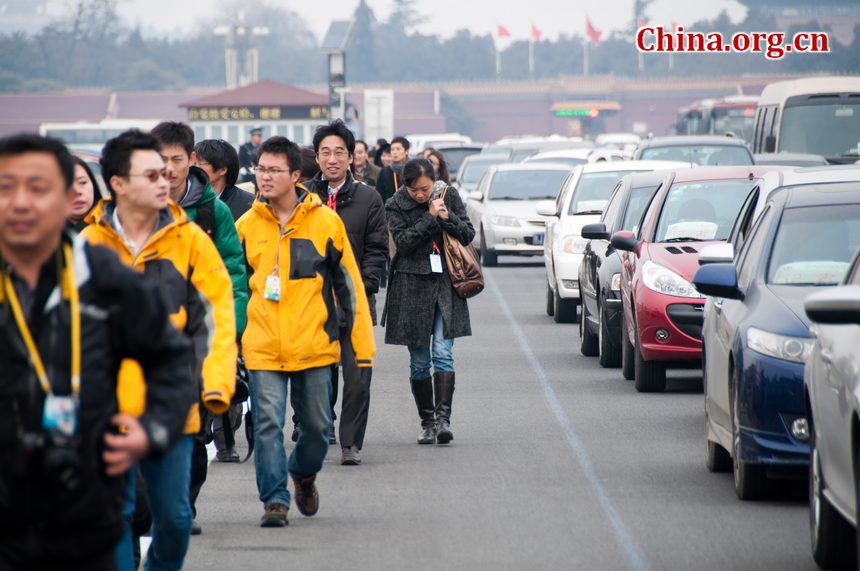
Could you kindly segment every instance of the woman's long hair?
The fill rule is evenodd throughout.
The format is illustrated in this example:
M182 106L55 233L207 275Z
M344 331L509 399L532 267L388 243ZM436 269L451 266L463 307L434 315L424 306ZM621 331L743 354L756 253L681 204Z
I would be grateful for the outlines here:
M435 149L427 149L427 154L436 158L439 162L438 173L435 178L444 182L450 185L450 174L448 165L442 153Z

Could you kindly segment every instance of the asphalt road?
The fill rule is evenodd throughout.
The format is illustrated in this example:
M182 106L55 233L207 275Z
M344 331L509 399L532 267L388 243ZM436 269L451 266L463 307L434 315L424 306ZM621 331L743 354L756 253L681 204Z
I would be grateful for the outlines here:
M197 507L204 535L192 538L186 570L234 569L582 569L593 570L816 569L810 554L805 495L800 484L767 502L741 502L735 497L730 474L710 474L704 466L702 387L699 371L672 371L666 394L639 395L618 369L604 369L579 353L578 325L558 325L545 315L545 269L535 262L502 257L500 267L487 270L488 288L470 303L474 336L455 342L457 382L452 419L455 441L448 447L416 445L419 425L408 382L408 357L405 347L383 345L379 327L370 420L361 467L341 467L339 447L333 447L317 480L322 508L316 516L306 519L293 506L288 528L264 529L257 526L263 508L258 500L252 461L244 465L212 464Z

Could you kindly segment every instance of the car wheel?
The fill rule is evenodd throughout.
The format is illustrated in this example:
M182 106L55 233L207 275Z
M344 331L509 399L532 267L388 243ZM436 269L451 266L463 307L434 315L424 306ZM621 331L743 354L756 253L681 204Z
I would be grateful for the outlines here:
M621 363L622 375L625 380L633 380L635 376L635 369L633 355L634 351L628 335L626 321L622 315L621 341L622 349Z
M549 316L553 316L554 312L554 297L553 292L548 282L547 281L546 292L546 314Z
M586 304L583 303L579 321L580 347L581 354L588 357L597 356L599 353L599 348L597 335L590 331L587 324L587 314ZM580 289L580 299L583 299L582 296Z
M554 293L554 310L553 315L555 323L573 323L576 319L577 307L575 301L561 298L557 289Z
M657 361L646 361L642 355L637 335L635 342L634 359L634 369L635 387L638 392L661 392L665 390L666 382L666 369L664 363Z
M812 552L815 561L821 569L856 569L856 543L855 530L830 503L824 494L825 483L821 469L820 453L816 443L815 430L810 421L809 503L809 514Z
M605 368L613 368L620 366L620 357L617 351L612 346L610 333L608 327L608 322L605 315L603 302L599 305L598 316L599 323L598 328L599 364Z
M492 252L487 249L486 244L485 238L482 231L480 242L480 254L482 265L486 267L493 267L497 266L498 262L498 258L496 253Z
M766 483L766 477L764 467L759 465L747 463L742 458L739 422L739 410L738 379L737 369L732 367L732 457L733 475L736 494L740 500L756 500L762 498Z

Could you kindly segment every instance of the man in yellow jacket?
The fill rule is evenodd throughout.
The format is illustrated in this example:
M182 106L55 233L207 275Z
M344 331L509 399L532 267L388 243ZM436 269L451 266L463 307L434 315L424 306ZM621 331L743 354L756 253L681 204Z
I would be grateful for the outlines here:
M250 293L247 327L242 339L243 352L249 372L255 443L255 464L259 496L264 505L263 527L285 526L291 497L287 487L288 472L293 480L296 505L302 514L310 517L317 512L319 503L315 480L326 456L331 425L331 366L340 360L339 332L350 335L357 367L371 367L375 349L371 319L361 276L341 218L322 204L319 197L297 184L301 159L298 145L279 135L266 140L260 147L256 177L261 196L236 224L249 266ZM292 386L292 402L301 429L299 439L287 463L283 433L289 382ZM346 324L340 330L339 311Z
M192 341L193 355L189 365L200 401L212 412L220 414L228 410L234 390L237 353L234 309L230 277L213 243L203 230L189 221L181 207L169 200L169 187L158 141L150 134L132 129L107 142L103 150L101 164L104 178L113 198L100 203L88 217L89 226L81 233L89 242L113 249L124 263L149 277L157 283L167 304L172 324ZM159 457L142 459L141 466L153 516L153 539L148 556L148 569L181 569L187 549L192 521L189 492L192 437L201 428L198 407L196 402L188 413L183 439L170 451ZM143 384L139 366L127 360L120 369L118 392L120 411L139 416ZM118 550L119 568L124 569L131 554ZM130 516L127 512L126 533L130 534Z

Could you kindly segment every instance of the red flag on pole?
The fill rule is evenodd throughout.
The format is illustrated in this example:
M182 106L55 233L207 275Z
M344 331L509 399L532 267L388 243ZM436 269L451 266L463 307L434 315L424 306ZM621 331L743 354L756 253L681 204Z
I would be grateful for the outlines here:
M601 38L602 32L594 28L590 20L586 15L586 35L591 42L595 44L599 44Z
M501 38L506 37L510 37L510 33L507 28L499 24L497 27L497 36Z
M542 34L541 30L535 26L535 25L532 21L531 26L531 31L532 37L535 42L540 41Z

